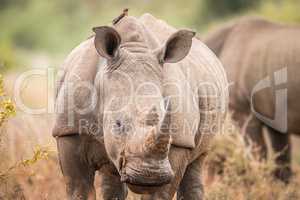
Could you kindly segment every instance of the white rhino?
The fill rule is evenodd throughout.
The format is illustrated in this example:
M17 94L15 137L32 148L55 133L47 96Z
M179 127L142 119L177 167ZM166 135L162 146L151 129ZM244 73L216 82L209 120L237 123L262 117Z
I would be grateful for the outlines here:
M103 26L94 28L95 35L82 43L72 51L63 65L64 72L61 77L57 89L56 101L57 115L53 133L57 140L60 164L67 186L67 194L70 199L95 199L94 179L95 171L99 171L101 178L101 199L125 199L127 194L127 185L133 192L143 194L141 199L172 199L176 192L179 199L201 199L203 192L201 180L201 169L205 156L208 152L209 142L213 135L220 130L226 113L228 96L227 81L223 68L219 61L209 49L197 39L193 39L195 33L189 30L177 30L147 13L140 17L125 16L112 26Z

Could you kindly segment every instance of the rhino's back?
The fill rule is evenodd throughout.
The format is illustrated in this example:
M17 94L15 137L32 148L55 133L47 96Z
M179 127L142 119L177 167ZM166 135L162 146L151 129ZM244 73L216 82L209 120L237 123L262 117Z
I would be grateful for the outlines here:
M300 97L300 77L300 28L278 24L259 19L244 21L235 27L227 39L222 51L220 58L224 65L230 81L234 81L235 88L232 92L232 97L231 104L235 104L238 108L240 103L243 106L245 101L249 102L253 88L261 81L267 78L271 80L271 86L256 93L253 97L253 105L255 110L267 117L274 118L276 110L275 107L276 101L275 92L281 88L287 88L288 120L288 126L290 131L296 132L300 131L295 125L300 119L300 106L296 103ZM287 81L282 82L278 80L284 80L286 76ZM250 110L249 105L246 110Z

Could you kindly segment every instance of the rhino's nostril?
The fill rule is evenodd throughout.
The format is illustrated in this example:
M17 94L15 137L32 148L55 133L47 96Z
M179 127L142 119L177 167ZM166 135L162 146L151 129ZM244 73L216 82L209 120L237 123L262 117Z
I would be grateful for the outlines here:
M122 170L125 170L126 160L125 155L125 151L124 149L121 153L119 161L118 165L119 164L118 168L120 173L122 173Z
M127 182L129 178L126 174L122 174L121 177L121 182Z
M118 169L120 173L122 170L123 163L123 159L121 159L123 158L119 159L119 166Z

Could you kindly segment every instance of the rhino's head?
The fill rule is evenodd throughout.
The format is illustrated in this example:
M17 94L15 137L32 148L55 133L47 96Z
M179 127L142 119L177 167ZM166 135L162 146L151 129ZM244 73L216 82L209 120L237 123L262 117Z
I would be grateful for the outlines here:
M119 171L122 181L127 183L131 189L137 192L141 192L141 188L157 187L170 182L174 175L168 159L168 155L171 139L168 127L169 115L171 106L168 98L163 98L162 82L163 80L163 64L177 62L183 59L188 53L191 47L193 37L196 33L186 30L180 30L172 35L162 47L156 50L152 50L147 47L146 43L142 41L128 42L121 42L121 37L117 30L111 27L106 26L94 28L95 35L95 46L99 54L107 60L107 66L102 78L103 82L102 86L101 99L103 106L103 126L105 147L109 157Z

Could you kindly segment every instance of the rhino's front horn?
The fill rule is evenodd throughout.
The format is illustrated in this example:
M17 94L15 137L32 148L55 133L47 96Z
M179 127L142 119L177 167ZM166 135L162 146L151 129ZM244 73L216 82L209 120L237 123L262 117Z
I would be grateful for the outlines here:
M164 107L163 112L162 119L159 125L159 130L160 134L165 134L169 133L170 119L171 106L169 97L168 97L164 99Z
M148 135L146 139L145 144L144 146L146 151L152 154L153 156L156 155L162 158L166 157L168 154L169 149L171 141L171 138L169 130L170 118L170 110L171 110L169 98L168 98L164 100L164 104L165 106L161 120L157 127L153 128Z

